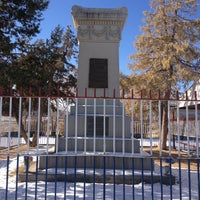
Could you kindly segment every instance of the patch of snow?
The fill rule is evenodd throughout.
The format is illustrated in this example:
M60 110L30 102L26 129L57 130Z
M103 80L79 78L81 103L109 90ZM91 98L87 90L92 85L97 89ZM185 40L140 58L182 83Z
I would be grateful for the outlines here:
M191 195L191 199L199 199L198 193L199 185L200 184L198 178L199 176L197 171L190 171L190 175L187 169L181 169L181 179L179 177L179 169L172 168L172 173L176 178L176 184L172 186L162 185L160 183L150 184L142 183L133 185L113 184L106 184L106 185L99 183L82 183L48 182L38 181L36 186L36 182L18 183L16 185L16 176L11 176L10 174L7 178L7 166L9 166L9 173L15 170L17 166L17 158L11 158L8 164L6 159L4 160L0 160L0 199L5 199L7 192L7 199L11 200L15 199L15 195L17 195L17 199L20 200L25 199L26 196L28 200L39 199L45 199L45 194L48 200L55 199L55 195L57 200L65 199L74 199L74 194L76 197L76 199L83 199L85 189L85 199L89 200L93 198L95 194L95 199L113 199L115 194L115 199L122 200L125 195L125 199L133 199L133 197L138 200L143 198L146 199L161 199L161 189L163 189L163 199L167 200L171 198L169 193L172 193L172 199L180 199L180 186L181 186L181 194L183 200L189 199L189 192ZM23 165L23 158L21 155L19 158L19 165ZM160 168L156 165L154 173L159 173ZM96 173L101 174L103 173L103 170L96 170ZM116 174L122 174L122 171L116 169ZM131 170L128 170L124 173L128 174L132 174ZM64 173L62 169L58 169L58 173ZM87 173L93 173L93 170L87 170ZM106 173L111 174L114 172L107 170ZM189 191L189 181L191 184L191 191ZM48 173L51 173L53 169L48 169ZM77 170L78 172L83 173L83 170ZM68 169L69 174L73 169ZM135 171L135 173L140 173L139 171ZM181 181L181 185L180 185L179 178Z

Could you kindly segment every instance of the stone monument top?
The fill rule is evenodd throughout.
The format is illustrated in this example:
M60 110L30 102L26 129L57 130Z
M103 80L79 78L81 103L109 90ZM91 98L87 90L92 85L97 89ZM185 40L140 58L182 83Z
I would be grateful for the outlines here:
M121 32L124 26L128 13L127 8L123 7L119 8L86 8L79 6L76 5L72 7L72 13L74 25L77 30L79 40L90 40L90 41L94 40L103 41L107 40L114 41L119 41L121 38Z
M81 22L82 21L86 20L90 20L91 23L95 23L104 24L105 22L104 20L106 20L106 23L111 23L112 25L114 21L123 28L125 20L128 14L127 8L126 7L116 8L87 8L75 5L75 6L72 7L72 16L74 16L75 23L74 24L76 28Z

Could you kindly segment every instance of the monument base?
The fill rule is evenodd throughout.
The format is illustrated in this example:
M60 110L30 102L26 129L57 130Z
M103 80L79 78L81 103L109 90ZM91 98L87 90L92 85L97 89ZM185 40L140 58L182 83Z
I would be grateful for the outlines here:
M146 183L151 184L156 183L168 185L172 185L176 184L176 179L174 175L170 175L163 174L159 172L153 173L149 173L148 171L132 170L134 169L128 170L126 170L124 174L121 170L113 170L95 169L94 171L94 168L90 169L78 169L74 170L74 168L68 168L67 170L63 169L64 170L59 170L56 172L53 170L48 171L48 175L46 175L46 169L42 170L36 171L36 166L33 166L32 170L27 173L28 172L20 172L19 174L18 181L21 182L35 182L39 181L52 182L68 182L74 183L74 181L82 183L91 183L116 184L126 184L130 185L142 183Z
M55 149L56 154L51 152L49 156L41 156L39 167L40 169L53 168L57 167L58 168L91 168L102 169L105 163L106 169L126 169L149 170L153 170L151 158L148 153L144 152L140 152L140 144L139 140L135 139L126 138L125 137L123 141L122 138L115 138L115 140L112 138L106 138L106 140L103 138L88 138L84 142L84 138L68 138L67 143L65 137L58 137L58 149Z
M136 153L129 157L124 157L123 158L121 154L112 155L106 154L96 154L96 155L87 153L89 154L86 155L80 154L75 155L71 153L71 156L69 151L67 155L64 155L65 152L60 152L60 155L41 156L39 164L39 168L41 169L56 168L60 168L93 169L104 169L131 170L148 170L153 171L154 169L152 158L146 153Z

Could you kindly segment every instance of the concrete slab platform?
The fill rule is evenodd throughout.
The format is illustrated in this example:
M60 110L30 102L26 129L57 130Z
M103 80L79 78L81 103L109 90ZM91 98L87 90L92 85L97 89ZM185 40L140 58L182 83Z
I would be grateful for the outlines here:
M171 175L172 176L157 174L153 174L142 172L138 173L138 172L134 174L134 176L131 174L127 174L123 175L121 170L121 174L115 174L115 176L112 174L106 172L106 176L101 173L96 172L95 176L94 177L94 172L90 173L84 173L84 169L80 170L81 169L77 169L76 175L75 173L70 173L66 174L62 173L54 174L56 173L49 173L46 175L44 171L42 172L38 172L37 174L34 172L24 173L20 173L19 176L19 182L27 182L25 181L32 182L39 181L56 182L54 181L61 182L65 181L68 182L79 182L94 183L117 184L127 184L129 185L134 184L138 184L142 182L149 184L160 183L166 185L174 185L175 183L175 176ZM75 169L71 169L72 172Z

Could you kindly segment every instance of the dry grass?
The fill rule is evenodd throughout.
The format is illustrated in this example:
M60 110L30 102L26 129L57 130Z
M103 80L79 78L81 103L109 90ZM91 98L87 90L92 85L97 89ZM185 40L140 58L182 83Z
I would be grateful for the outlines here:
M25 152L29 150L27 149L32 150L36 149L34 148L36 147L29 147L29 149L27 145L20 145L19 149L17 146L15 146L11 147L9 153L8 150L7 148L0 149L0 160L3 159L7 158L8 154L9 154L10 158L15 157L16 157L17 153L20 152Z
M190 166L190 170L197 170L197 165L198 161L197 157L192 155L188 156L186 152L181 151L180 153L180 157L179 158L179 154L177 150L171 150L171 156L177 161L171 166L174 168L179 168L179 164L178 159L182 160L181 161L181 168L184 169L188 169ZM155 158L154 161L154 163L160 166L160 151L158 147L154 147L152 150L153 157ZM162 150L162 157L169 157L169 151L167 150ZM145 151L149 153L150 153L150 148L144 148L144 152ZM166 165L165 162L162 162L163 167L164 166Z
M15 146L10 148L9 155L10 160L11 158L15 158L16 157L18 152L26 152L28 150L28 146L26 145L21 145L19 148ZM5 148L0 150L0 160L6 160L8 155L8 150ZM36 168L36 161L35 163L34 161L30 163L29 172L34 172ZM20 173L24 173L26 170L26 169L25 165L22 165L18 167L18 171L19 175ZM16 169L10 172L10 176L15 176L16 174ZM29 147L29 150L33 150L36 148L34 147Z

